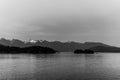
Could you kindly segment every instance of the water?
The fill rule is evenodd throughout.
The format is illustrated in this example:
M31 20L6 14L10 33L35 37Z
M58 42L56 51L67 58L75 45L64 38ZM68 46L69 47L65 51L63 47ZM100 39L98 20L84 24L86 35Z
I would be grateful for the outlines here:
M0 57L0 80L120 80L120 53L104 53L94 54L90 54L84 55L86 54L81 54L65 53L60 53L60 54L42 55L24 55L26 54L16 55L18 54L13 55L1 54Z

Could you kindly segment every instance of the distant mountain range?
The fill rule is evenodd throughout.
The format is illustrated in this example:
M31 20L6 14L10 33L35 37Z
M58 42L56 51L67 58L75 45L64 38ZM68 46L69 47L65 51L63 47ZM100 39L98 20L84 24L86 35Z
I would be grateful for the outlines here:
M119 47L109 46L97 46L95 47L89 48L89 49L94 51L97 52L120 52L120 48Z
M89 42L81 43L72 41L70 42L66 42L54 41L40 40L32 40L28 42L26 42L16 39L9 40L4 38L2 38L0 39L0 43L1 45L10 46L21 47L21 48L25 47L36 46L48 47L53 49L57 51L64 52L69 52L73 51L77 49L91 49L97 52L120 52L120 48L118 47L108 45L103 43L97 42Z

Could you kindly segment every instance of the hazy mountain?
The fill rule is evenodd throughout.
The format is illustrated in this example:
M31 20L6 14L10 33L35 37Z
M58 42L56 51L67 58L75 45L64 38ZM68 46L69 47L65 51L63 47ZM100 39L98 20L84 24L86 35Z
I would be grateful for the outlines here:
M92 50L96 52L120 52L120 48L112 46L96 46L98 47L93 47L89 49Z
M25 47L25 42L22 41L17 39L12 39L10 45L12 46L21 47Z
M99 42L87 42L83 43L75 42L71 41L73 42L66 42L54 41L40 40L32 40L28 42L24 42L20 40L17 39L9 40L3 38L1 39L0 40L0 44L9 46L22 47L37 46L49 47L55 50L64 52L73 51L76 49L87 49L99 46L109 47L110 46Z
M0 44L7 45L11 46L9 45L11 45L11 41L7 39L3 38L0 39Z

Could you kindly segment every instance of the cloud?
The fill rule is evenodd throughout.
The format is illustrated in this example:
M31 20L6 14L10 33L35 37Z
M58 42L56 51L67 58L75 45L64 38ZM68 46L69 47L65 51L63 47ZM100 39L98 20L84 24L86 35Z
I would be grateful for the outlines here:
M68 40L87 41L93 41L114 42L117 42L113 44L117 44L118 43L120 39L118 34L120 34L119 30L120 23L119 25L120 19L120 1L118 0L0 0L0 36L4 37L13 38L17 38L25 40L28 40L29 38L34 39L38 39L57 40Z

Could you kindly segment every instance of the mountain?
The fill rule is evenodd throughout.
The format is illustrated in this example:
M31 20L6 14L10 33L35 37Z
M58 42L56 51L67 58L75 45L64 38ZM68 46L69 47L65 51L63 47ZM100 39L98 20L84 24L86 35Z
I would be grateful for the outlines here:
M10 40L3 38L0 39L0 44L7 46L12 46L21 47L25 47L25 42L21 41L22 40L14 39Z
M95 46L97 47L93 47L89 49L92 50L96 52L120 52L120 48L112 46Z
M71 41L67 42L54 41L40 40L30 40L29 42L25 42L17 39L8 40L3 38L1 39L0 40L0 44L4 45L9 46L22 47L20 48L24 47L37 46L48 47L53 49L57 51L64 52L69 52L73 51L77 49L85 49L94 48L98 46L108 47L108 48L111 46L103 43L97 42L89 42L81 43L72 41L70 42ZM117 48L116 46L115 48Z
M9 45L10 46L11 45L11 41L7 39L3 38L0 39L0 44L8 46Z
M16 39L12 39L10 43L11 46L20 47L25 47L25 43L23 41Z

